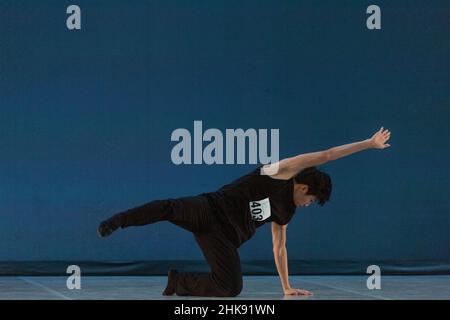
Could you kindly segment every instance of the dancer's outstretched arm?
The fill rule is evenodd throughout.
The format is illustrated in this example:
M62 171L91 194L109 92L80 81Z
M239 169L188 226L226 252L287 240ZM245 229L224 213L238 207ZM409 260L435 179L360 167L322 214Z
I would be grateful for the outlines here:
M284 159L276 163L264 166L261 172L277 179L289 179L293 177L302 170L309 167L321 165L333 160L335 160L349 155L358 152L368 149L383 149L391 146L385 142L389 140L391 132L388 130L381 127L371 138L364 140L352 143L334 147L322 151L307 153Z

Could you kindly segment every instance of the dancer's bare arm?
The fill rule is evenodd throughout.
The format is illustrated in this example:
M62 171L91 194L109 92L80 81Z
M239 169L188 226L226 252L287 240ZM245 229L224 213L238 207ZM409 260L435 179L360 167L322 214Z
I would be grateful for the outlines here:
M280 225L272 221L272 234L273 250L274 258L279 275L284 294L287 295L311 295L312 293L306 290L296 289L291 287L289 283L288 266L288 262L286 246L286 233L287 225Z
M284 159L276 163L264 166L261 173L269 175L273 178L280 179L290 179L303 169L314 166L318 166L337 159L368 149L383 149L391 146L385 142L389 140L391 132L388 130L381 127L371 138L364 140L352 143L334 147L322 151L307 153Z

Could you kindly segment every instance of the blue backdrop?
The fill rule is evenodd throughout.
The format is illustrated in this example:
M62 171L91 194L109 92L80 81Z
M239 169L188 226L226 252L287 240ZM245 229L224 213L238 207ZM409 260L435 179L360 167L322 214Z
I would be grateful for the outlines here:
M122 231L107 239L99 239L95 230L99 222L114 213L155 199L191 195L213 190L254 168L248 165L176 166L171 163L171 132L177 128L193 129L193 120L202 120L205 128L280 128L281 157L318 150L367 138L383 125L392 131L391 148L383 151L371 150L322 166L333 177L334 189L331 202L325 206L298 209L288 228L289 259L314 260L427 260L448 261L450 257L449 151L450 95L450 1L376 1L382 11L382 30L371 31L366 28L366 9L373 1L90 1L15 1L1 0L0 9L0 260L133 260L202 259L201 253L190 234L168 223L163 223ZM270 227L266 224L241 250L241 260L272 258ZM71 3L81 6L82 30L70 32L66 27L66 9Z

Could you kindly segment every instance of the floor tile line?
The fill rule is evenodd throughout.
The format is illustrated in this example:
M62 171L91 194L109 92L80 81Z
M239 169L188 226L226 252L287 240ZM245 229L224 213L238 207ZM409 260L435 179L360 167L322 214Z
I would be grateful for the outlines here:
M386 298L381 296L364 293L363 293L349 289L347 289L330 285L328 285L316 282L311 280L307 280L303 279L302 282L309 283L326 287L337 290L343 291L349 293L356 294L362 296L366 296L382 300L391 300L390 298Z
M69 297L68 297L61 293L45 286L35 281L31 280L27 278L21 277L17 277L20 279L30 284L38 287L65 300L74 300Z

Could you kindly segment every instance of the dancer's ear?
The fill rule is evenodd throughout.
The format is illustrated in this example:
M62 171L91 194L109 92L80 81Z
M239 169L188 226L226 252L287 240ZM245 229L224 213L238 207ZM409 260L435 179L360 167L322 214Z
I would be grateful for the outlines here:
M302 194L305 195L308 193L309 189L308 185L304 184L298 184L298 187Z

